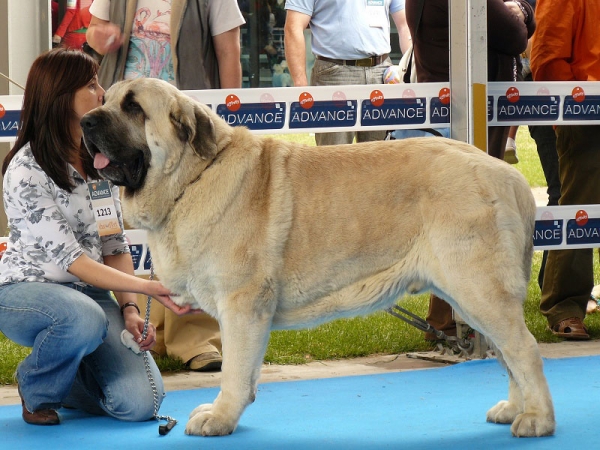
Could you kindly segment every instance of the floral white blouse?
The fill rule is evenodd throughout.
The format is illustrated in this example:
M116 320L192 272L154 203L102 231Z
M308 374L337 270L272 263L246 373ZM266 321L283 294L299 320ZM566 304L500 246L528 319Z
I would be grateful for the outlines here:
M19 150L10 163L5 174L3 185L4 208L8 219L9 237L7 248L0 262L0 284L27 281L52 282L73 282L84 285L79 279L66 271L83 252L97 262L103 263L103 256L125 253L129 253L129 247L124 233L100 237L95 219L87 183L73 167L68 165L73 181L76 186L71 193L59 188L37 163L31 151L30 145L28 144ZM111 184L111 189L121 230L124 230L118 187Z

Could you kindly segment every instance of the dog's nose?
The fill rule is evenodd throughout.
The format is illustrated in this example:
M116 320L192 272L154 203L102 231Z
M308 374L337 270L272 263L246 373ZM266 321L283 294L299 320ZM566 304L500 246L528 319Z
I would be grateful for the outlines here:
M93 129L97 124L98 122L97 118L93 115L87 114L82 117L80 124L81 126L84 131Z

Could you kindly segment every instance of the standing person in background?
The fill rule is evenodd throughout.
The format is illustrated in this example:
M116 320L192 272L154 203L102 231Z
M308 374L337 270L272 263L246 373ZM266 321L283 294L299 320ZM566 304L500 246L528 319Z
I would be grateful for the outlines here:
M517 151L516 139L519 126L510 126L509 134L506 143L504 160L511 164L517 164L519 161ZM527 48L524 53L521 54L522 67L518 74L521 77L518 77L517 81L531 80L531 72L529 60L530 60L531 40L529 40ZM536 0L527 0L534 10L535 12L535 6Z
M90 22L91 18L89 10L92 0L67 0L66 11L60 24L54 32L52 40L53 46L61 46L81 50L86 40L86 32Z
M548 125L529 125L528 128L530 136L535 142L537 151L544 174L547 185L548 205L553 206L557 205L560 197L560 182L558 172L558 156L556 150L556 135L552 126ZM506 146L504 160L509 163L514 164L518 163L517 146L515 140L519 126L511 126ZM524 81L533 81L530 64L532 39L530 39L525 53L521 55L522 67L520 73ZM543 283L543 275L548 254L548 250L544 250L540 270L538 274L538 284L541 290ZM535 11L536 4L535 0L527 0ZM596 307L595 301L591 300L595 309Z
M133 275L133 265L123 228L118 188L106 181L102 189L111 194L103 199L111 204L105 209L114 211L111 221L117 225L107 232L99 231L91 191L99 192L101 180L84 145L80 121L83 115L102 104L105 92L97 81L98 64L82 51L59 48L43 53L33 63L26 82L20 126L15 144L4 160L2 167L4 204L9 226L8 246L0 262L0 329L7 338L20 345L32 348L31 352L18 366L16 373L24 422L36 425L57 425L61 421L57 412L64 404L89 412L128 421L148 420L154 416L154 396L149 384L144 358L121 343L121 332L127 330L143 352L155 345L155 328L149 323L146 339L142 337L144 321L135 302L136 293L148 294L180 314L190 310L173 304L168 290L158 282L140 279ZM158 407L164 396L162 379L156 364L150 359L149 370L156 382Z
M87 41L94 50L104 56L99 73L100 82L107 88L119 80L141 77L161 78L184 90L227 88L241 88L240 39L240 26L245 22L235 0L211 0L200 2L184 0L94 0L90 10L92 17L87 34Z
M168 81L183 90L193 90L219 88L241 88L240 39L240 26L245 22L235 0L210 0L201 2L184 0L94 0L90 10L92 18L87 34L88 44L103 57L98 79L107 88L119 80L143 77L159 78ZM156 349L158 354L164 353L183 360L189 369L198 371L219 370L222 364L220 331L216 320L204 313L179 317L155 303L151 309L151 319L157 326L159 344ZM145 297L138 301L145 306Z
M389 55L391 50L389 14L391 15L399 32L401 50L405 51L409 45L409 36L406 32L404 9L404 0L381 0L377 6L361 2L342 0L321 1L317 0L287 0L285 6L287 12L284 35L286 60L295 86L305 86L309 85L306 73L306 50L304 36L304 31L309 25L312 35L312 50L316 58L312 71L310 84L314 86L370 84L382 84L385 69L392 65ZM318 133L314 136L318 145L351 144L356 136L357 143L385 139L386 131L360 131L356 132Z
M559 204L560 194L560 183L558 167L558 156L556 148L556 134L552 125L529 125L528 128L531 138L535 141L536 147L547 185L548 206L555 206ZM530 62L531 58L531 49L532 39L530 39L527 51L527 71L524 63L523 74L525 81L533 81ZM543 276L548 254L548 250L544 250L540 270L538 274L538 285L542 290L543 282ZM529 0L529 2L535 10L536 4L536 0ZM591 300L591 301L596 309L595 301Z
M519 127L518 125L509 126L509 131L505 149L504 160L510 164L518 164L519 160L518 157L516 140ZM516 81L526 81L527 79L531 80L530 58L531 46L531 39L529 39L527 48L520 56L521 68L518 72ZM534 3L531 7L535 8Z
M537 30L532 42L531 65L534 81L600 81L600 42L597 37L600 14L600 0L573 0L566 2L547 0L538 0L536 7ZM547 320L552 333L565 339L582 340L591 338L583 322L591 290L594 286L593 267L593 249L568 249L549 251L544 273L540 308ZM556 146L559 162L559 173L561 190L559 205L572 205L600 204L600 191L594 181L600 177L600 125L557 125L556 130Z
M525 0L506 1L500 0L487 0L488 81L514 81L518 67L518 57L526 48L536 26L532 6ZM418 82L448 82L450 75L449 0L428 0L424 2L418 30L415 35L419 18L418 0L406 0L406 19L412 35ZM449 336L456 336L456 326L450 305L438 297L431 295L427 323ZM503 159L508 135L509 127L488 127L488 154L499 159ZM432 333L426 333L425 338L432 341L436 339Z

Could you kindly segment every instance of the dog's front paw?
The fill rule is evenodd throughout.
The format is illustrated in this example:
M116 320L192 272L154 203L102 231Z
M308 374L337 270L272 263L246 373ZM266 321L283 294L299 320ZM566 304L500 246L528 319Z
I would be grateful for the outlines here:
M548 416L534 413L524 413L518 415L515 419L511 427L512 435L518 437L531 437L550 436L554 434L555 428L555 421L552 415Z
M185 433L189 435L206 436L218 436L229 435L235 430L237 422L225 417L220 416L214 413L211 404L205 404L199 406L192 411L190 418L186 426Z
M503 400L490 409L487 413L487 418L486 416L488 422L508 424L513 423L515 419L522 411L515 404L508 401Z
M212 404L202 404L198 406L189 414L188 419L192 418L199 413L204 412L210 412L212 408Z

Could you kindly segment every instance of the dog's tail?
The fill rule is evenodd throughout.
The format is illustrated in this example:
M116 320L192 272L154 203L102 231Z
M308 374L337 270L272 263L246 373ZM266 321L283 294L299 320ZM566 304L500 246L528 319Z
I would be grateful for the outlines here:
M515 253L512 265L520 265L515 263L520 260L523 279L527 284L531 276L531 268L534 249L533 241L535 224L536 208L536 203L530 188L524 176L519 172L514 170L509 178L505 179L505 188L510 190L512 194L512 202L509 202L509 208L501 213L505 216L497 218L504 224L499 228L511 234L510 239L514 244Z
M529 280L531 275L531 263L534 251L534 237L535 225L536 209L537 209L534 197L532 195L528 197L527 196L525 201L521 201L519 206L523 216L528 220L525 220L525 235L526 243L523 256L524 260L523 264L527 281Z

